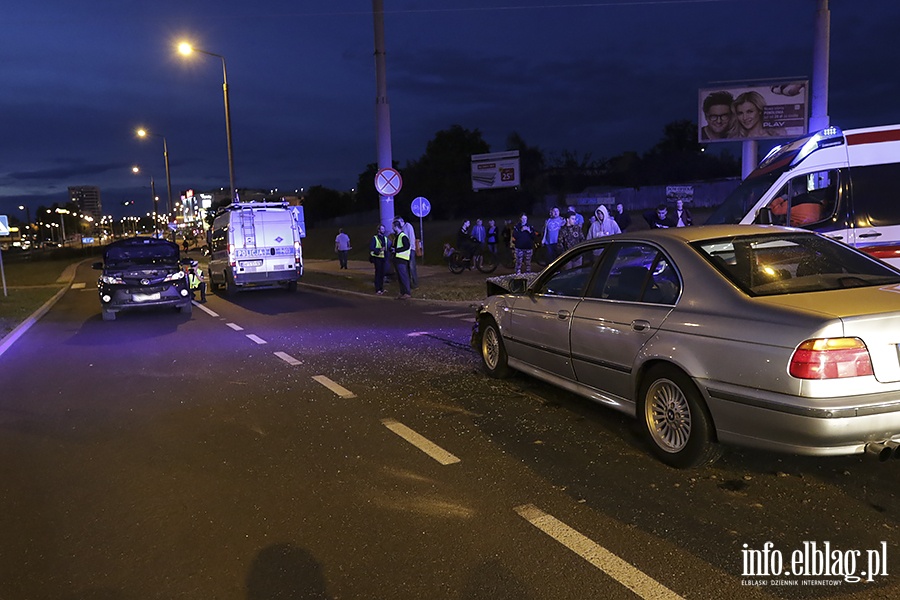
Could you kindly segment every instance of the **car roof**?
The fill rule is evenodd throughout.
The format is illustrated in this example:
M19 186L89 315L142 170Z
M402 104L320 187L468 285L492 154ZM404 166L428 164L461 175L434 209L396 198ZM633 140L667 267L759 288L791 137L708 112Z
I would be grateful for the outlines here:
M141 247L151 245L166 245L178 248L177 244L167 240L156 238L138 236L115 241L110 243L105 247Z
M782 234L790 233L794 234L798 233L812 235L817 235L809 230L771 225L741 225L725 224L723 225L706 225L683 227L675 227L660 229L638 230L613 236L617 239L643 239L660 241L673 240L688 243L712 239L744 236Z

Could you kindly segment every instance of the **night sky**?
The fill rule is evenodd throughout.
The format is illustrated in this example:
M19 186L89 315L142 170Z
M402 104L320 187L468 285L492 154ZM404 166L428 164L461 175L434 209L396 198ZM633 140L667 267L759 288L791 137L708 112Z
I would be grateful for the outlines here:
M173 190L228 187L221 59L198 54L186 59L175 51L181 39L226 58L231 107L236 186L291 190L316 185L349 191L368 164L376 162L374 102L376 92L372 3L367 0L158 0L151 2L132 0L11 0L1 10L4 34L0 42L0 214L20 215L17 206L64 203L68 185L99 185L106 212L118 216L138 211L120 206L122 200L149 198L149 174L164 197L165 173L162 138L138 139L133 132L140 125L167 138ZM421 156L436 132L456 124L481 131L493 151L504 151L507 135L516 132L551 159L567 150L599 159L630 150L645 152L659 140L666 122L696 118L697 91L724 82L812 76L812 28L817 0L684 0L577 2L542 0L384 0L388 97L391 109L393 159L402 165ZM831 52L829 112L833 124L845 128L900 123L900 52L896 42L900 3L886 0L831 0ZM130 172L134 163L144 168L141 176ZM739 157L740 143L726 144Z

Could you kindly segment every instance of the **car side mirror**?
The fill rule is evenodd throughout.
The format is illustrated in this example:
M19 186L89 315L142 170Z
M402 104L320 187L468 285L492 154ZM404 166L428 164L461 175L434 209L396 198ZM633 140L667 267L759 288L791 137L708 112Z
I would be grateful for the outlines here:
M757 211L754 221L754 223L759 224L769 225L773 224L772 211L769 206L764 206Z
M528 286L528 280L524 278L513 278L510 284L510 291L515 294L522 294L526 293Z
M103 270L103 262L95 262L92 264L92 268L95 270Z

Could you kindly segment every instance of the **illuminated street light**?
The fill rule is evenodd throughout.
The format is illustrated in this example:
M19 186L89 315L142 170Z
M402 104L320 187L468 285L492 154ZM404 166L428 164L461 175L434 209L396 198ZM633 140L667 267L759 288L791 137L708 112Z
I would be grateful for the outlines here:
M172 194L170 173L168 152L167 149L167 141L164 135L153 132L141 128L136 131L137 136L143 138L149 135L162 138L164 147L164 154L167 188L167 214L171 215L173 210L172 203Z
M161 237L158 226L159 225L157 217L158 213L158 197L155 191L155 182L153 176L150 174L151 193L153 201L153 205L154 237ZM136 166L132 166L132 173L137 174L141 173L140 167Z
M223 72L223 89L226 127L227 147L228 155L231 196L231 200L234 201L236 192L234 174L230 111L226 64L224 56L196 48L187 42L183 42L178 45L178 50L182 55L187 56L195 52L215 57L220 58L222 62Z
M27 213L26 214L27 221L26 228L30 234L31 232L31 224L30 211L27 205L20 205L18 206L19 210L23 210Z

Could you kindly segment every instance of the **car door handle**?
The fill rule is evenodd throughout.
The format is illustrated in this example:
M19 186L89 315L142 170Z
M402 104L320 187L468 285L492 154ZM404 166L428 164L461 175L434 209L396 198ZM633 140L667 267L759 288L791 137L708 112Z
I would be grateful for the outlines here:
M559 320L568 320L570 317L571 313L565 310L561 310L557 312L557 316Z
M639 332L641 331L645 331L650 329L650 325L649 321L643 320L634 320L631 324L632 329Z
M864 238L871 238L880 237L882 234L879 232L873 232L871 233L867 233L861 234L857 237Z

